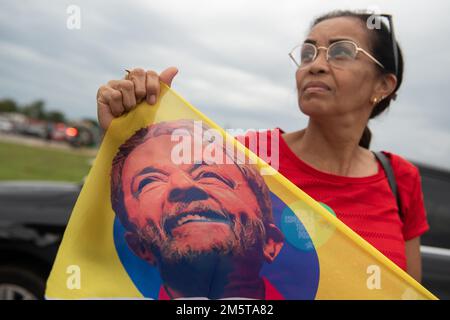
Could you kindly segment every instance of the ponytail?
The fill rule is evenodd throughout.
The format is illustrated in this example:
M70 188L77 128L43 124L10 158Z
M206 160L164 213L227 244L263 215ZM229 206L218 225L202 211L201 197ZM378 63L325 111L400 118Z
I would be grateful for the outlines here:
M361 138L359 142L359 146L363 147L364 148L369 149L372 136L372 134L367 125L364 130Z

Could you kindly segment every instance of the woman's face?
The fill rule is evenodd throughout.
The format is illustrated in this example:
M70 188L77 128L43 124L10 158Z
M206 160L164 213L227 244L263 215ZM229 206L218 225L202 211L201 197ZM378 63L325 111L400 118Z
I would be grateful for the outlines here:
M379 86L380 74L377 66L371 59L361 52L358 53L356 59L345 64L345 67L336 67L326 61L326 50L319 50L317 58L313 61L298 69L296 73L296 80L298 92L299 105L302 112L311 117L323 117L336 116L350 113L363 114L368 117L373 106L370 101L374 96ZM326 20L319 23L312 28L307 38L308 42L312 42L318 47L327 47L336 40L350 40L354 42L360 47L372 54L369 35L364 24L359 19L348 17L340 17Z

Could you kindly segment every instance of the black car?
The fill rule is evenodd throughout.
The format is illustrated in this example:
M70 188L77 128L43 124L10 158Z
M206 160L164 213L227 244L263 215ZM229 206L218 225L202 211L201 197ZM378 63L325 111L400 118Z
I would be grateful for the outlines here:
M428 220L430 227L430 231L424 234L421 239L422 243L421 247L423 268L423 275L422 284L441 299L450 299L450 171L442 170L428 166L415 163L419 168L421 174L424 197Z
M68 183L36 182L0 182L0 299L43 299L45 284L68 220L81 188L81 184ZM431 228L429 232L423 236L421 249L423 260L423 285L441 299L450 299L450 172L423 165L416 164L421 171L425 203Z
M0 299L40 299L44 297L45 284L55 257L67 223L80 190L81 185L70 183L44 182L0 182Z

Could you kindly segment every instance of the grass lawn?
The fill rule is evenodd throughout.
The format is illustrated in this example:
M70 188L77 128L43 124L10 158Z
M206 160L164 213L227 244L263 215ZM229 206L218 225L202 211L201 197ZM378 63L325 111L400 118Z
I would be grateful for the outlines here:
M79 154L75 151L68 151L42 147L35 147L5 142L0 142L0 180L51 180L79 182L88 172L90 168L90 161L92 157L83 154Z

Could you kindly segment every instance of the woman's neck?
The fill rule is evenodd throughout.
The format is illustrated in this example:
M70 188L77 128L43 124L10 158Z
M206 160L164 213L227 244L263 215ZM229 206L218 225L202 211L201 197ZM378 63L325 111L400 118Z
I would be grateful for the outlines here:
M355 177L361 177L371 175L376 173L378 168L376 161L372 154L367 150L359 146L359 141L364 129L359 121L348 121L343 124L342 120L334 122L329 120L321 122L310 119L307 128L299 131L282 135L286 142L295 154L304 161L320 171L342 176Z

